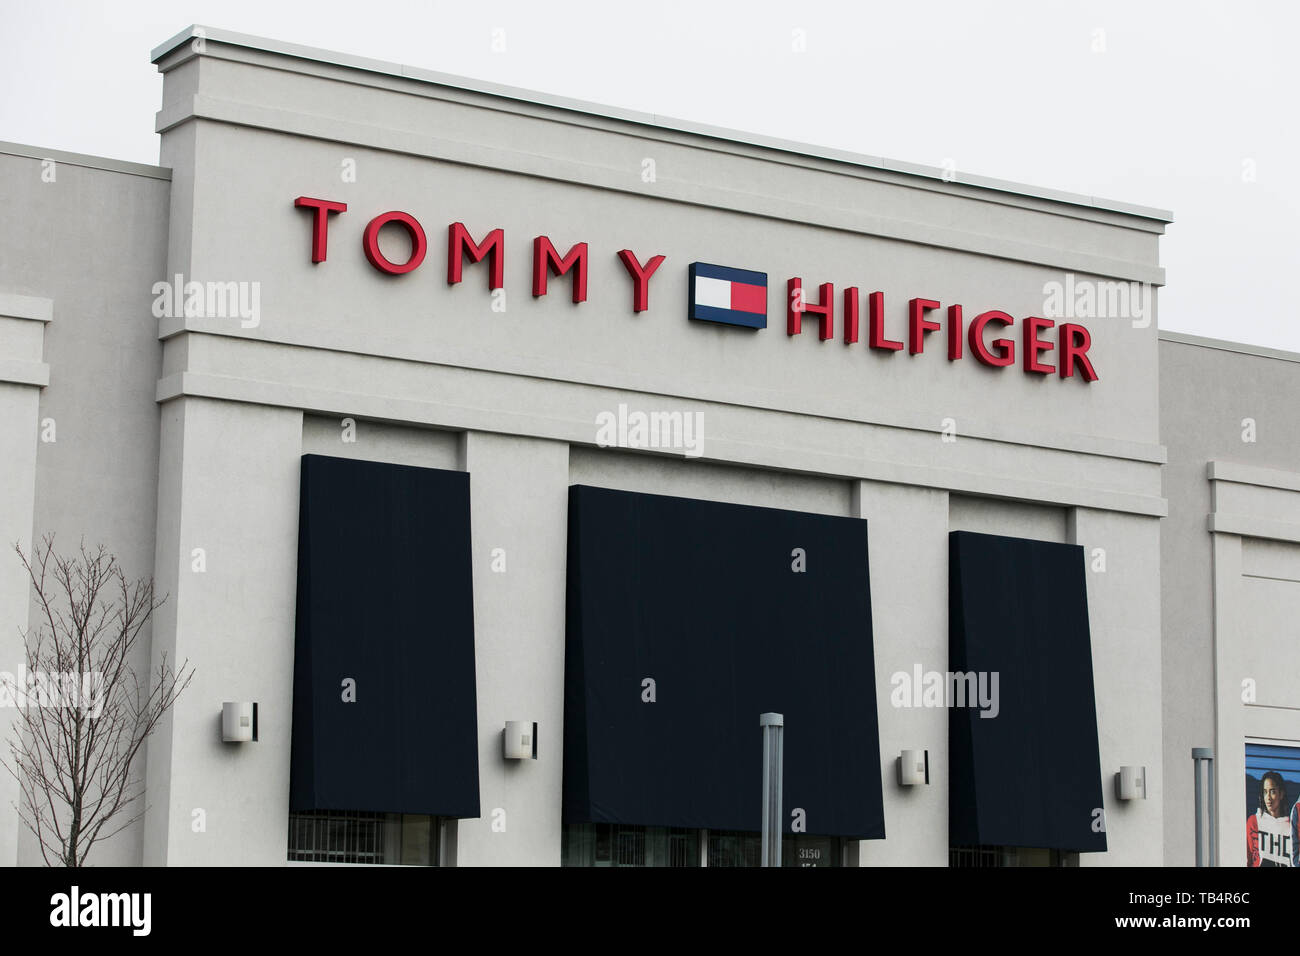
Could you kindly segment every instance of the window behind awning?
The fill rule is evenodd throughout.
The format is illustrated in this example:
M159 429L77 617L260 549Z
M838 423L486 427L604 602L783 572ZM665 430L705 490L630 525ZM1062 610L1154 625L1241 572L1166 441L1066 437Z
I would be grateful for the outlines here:
M1078 546L967 532L950 533L949 597L950 617L949 670L961 674L998 674L997 717L981 717L980 707L953 708L949 714L950 743L949 838L950 845L995 845L1103 852L1107 846L1099 812L1103 805L1083 548Z
M784 814L787 833L796 809L803 811L807 833L863 838L884 838L865 520L575 486L570 488L563 821L754 831L761 828L761 712L784 714Z
M327 810L372 811L463 817L479 816L472 580L470 549L469 476L465 473L309 455L302 458L290 811ZM345 681L355 681L355 702L345 702Z

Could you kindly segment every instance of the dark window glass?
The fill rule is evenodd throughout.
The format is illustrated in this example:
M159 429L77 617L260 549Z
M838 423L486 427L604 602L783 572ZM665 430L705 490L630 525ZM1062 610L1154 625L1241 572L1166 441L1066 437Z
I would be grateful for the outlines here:
M695 867L699 865L699 831L694 829L603 824L568 824L563 827L562 866L635 867Z
M707 835L707 867L758 867L761 860L761 835L755 832L723 831L607 824L566 824L563 829L562 866L695 867L700 865L702 831ZM782 865L792 867L837 867L841 865L844 841L834 837L786 834L782 844Z
M758 867L761 863L761 834L756 832L709 830L708 835L708 867ZM837 867L841 865L842 840L835 837L795 834L785 834L782 840L782 867Z
M360 811L311 811L290 813L289 825L288 860L292 862L410 865L437 865L439 820L427 815L364 812Z
M958 846L949 848L949 866L957 868L1024 867L1065 867L1078 866L1078 852L1041 848L990 846Z

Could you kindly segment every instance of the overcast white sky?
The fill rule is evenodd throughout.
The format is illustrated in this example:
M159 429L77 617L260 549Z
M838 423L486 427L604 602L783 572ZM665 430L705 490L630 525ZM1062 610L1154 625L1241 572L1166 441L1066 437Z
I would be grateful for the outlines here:
M153 124L163 84L148 58L153 46L196 23L750 132L940 167L950 157L962 171L1172 210L1176 219L1160 243L1168 282L1159 299L1161 327L1300 352L1300 316L1290 282L1300 271L1300 55L1300 4L1283 0L1222 3L1157 0L1118 2L929 0L906 2L520 2L146 0L130 3L0 0L0 140L156 164L159 155ZM504 30L505 51L493 51L494 30ZM804 53L793 50L796 29L807 39Z

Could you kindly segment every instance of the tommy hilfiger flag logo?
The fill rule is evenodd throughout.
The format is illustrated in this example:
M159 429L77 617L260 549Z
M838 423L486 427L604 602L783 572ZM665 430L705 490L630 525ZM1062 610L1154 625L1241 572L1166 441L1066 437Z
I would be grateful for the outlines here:
M729 267L696 262L689 265L689 318L764 330L767 324L767 274Z

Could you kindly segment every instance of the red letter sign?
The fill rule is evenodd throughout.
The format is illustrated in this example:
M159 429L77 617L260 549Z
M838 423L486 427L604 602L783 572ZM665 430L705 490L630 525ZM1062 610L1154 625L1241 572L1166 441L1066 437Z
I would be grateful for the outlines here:
M983 334L986 324L993 322L1006 326L1012 325L1014 320L1011 316L1001 311L992 310L977 315L970 325L969 334L969 341L972 353L983 364L996 367L1005 367L1015 363L1015 346L1013 340L1002 338L991 343L994 348L992 352L985 345Z
M859 315L860 311L859 300L859 289L855 287L848 287L844 293L844 317L845 327L844 340L845 344L856 344L859 340Z
M1080 363L1084 380L1090 383L1099 379L1086 353L1091 344L1090 335L1084 326L1066 323L1059 326L1058 347L1061 354L1061 362L1059 372L1061 378L1072 377L1075 363Z
M421 264L427 251L427 242L425 234L419 223L409 214L398 211L389 211L373 218L365 229L363 236L363 247L367 258L375 268L388 274L397 275L411 272ZM403 264L394 263L387 259L379 249L378 234L382 227L390 222L396 222L406 230L411 241L412 251L410 258Z
M573 270L574 274L572 299L574 303L580 303L586 300L587 267L587 244L584 242L576 243L562 259L547 236L537 236L534 245L533 295L537 297L546 295L548 275L551 270L559 277Z
M881 349L893 351L902 350L903 342L885 338L883 326L883 292L877 291L870 294L869 299L869 347L875 349Z
M634 282L634 293L633 302L634 312L638 313L648 309L648 281L666 258L662 255L653 256L643 267L639 262L633 252L627 248L617 253Z
M925 318L925 313L940 308L940 303L936 301L922 298L912 298L909 303L909 353L913 355L920 354L923 350L923 336L929 332L937 330L941 327L939 323L930 321Z
M300 196L294 202L296 208L311 208L315 210L312 233L312 263L318 263L325 261L327 253L328 216L333 213L340 213L347 210L346 203L331 201Z
M948 361L954 361L962 358L962 307L959 303L948 307Z
M804 312L809 312L819 316L819 338L824 341L833 337L833 316L834 310L833 283L822 283L819 289L819 304L809 304L803 297L801 278L795 277L788 280L787 333L792 336L801 333L801 317Z
M1054 366L1039 362L1037 353L1050 350L1054 347L1050 341L1046 342L1038 338L1039 329L1054 327L1055 323L1051 320L1043 318L1030 316L1023 319L1023 359L1025 371L1030 373L1049 374L1056 370Z
M490 290L503 288L504 250L504 234L502 229L498 228L491 231L480 245L475 243L463 223L457 222L449 225L448 270L448 284L456 284L462 281L463 257L468 253L473 263L481 262L485 256L490 256L488 285Z

